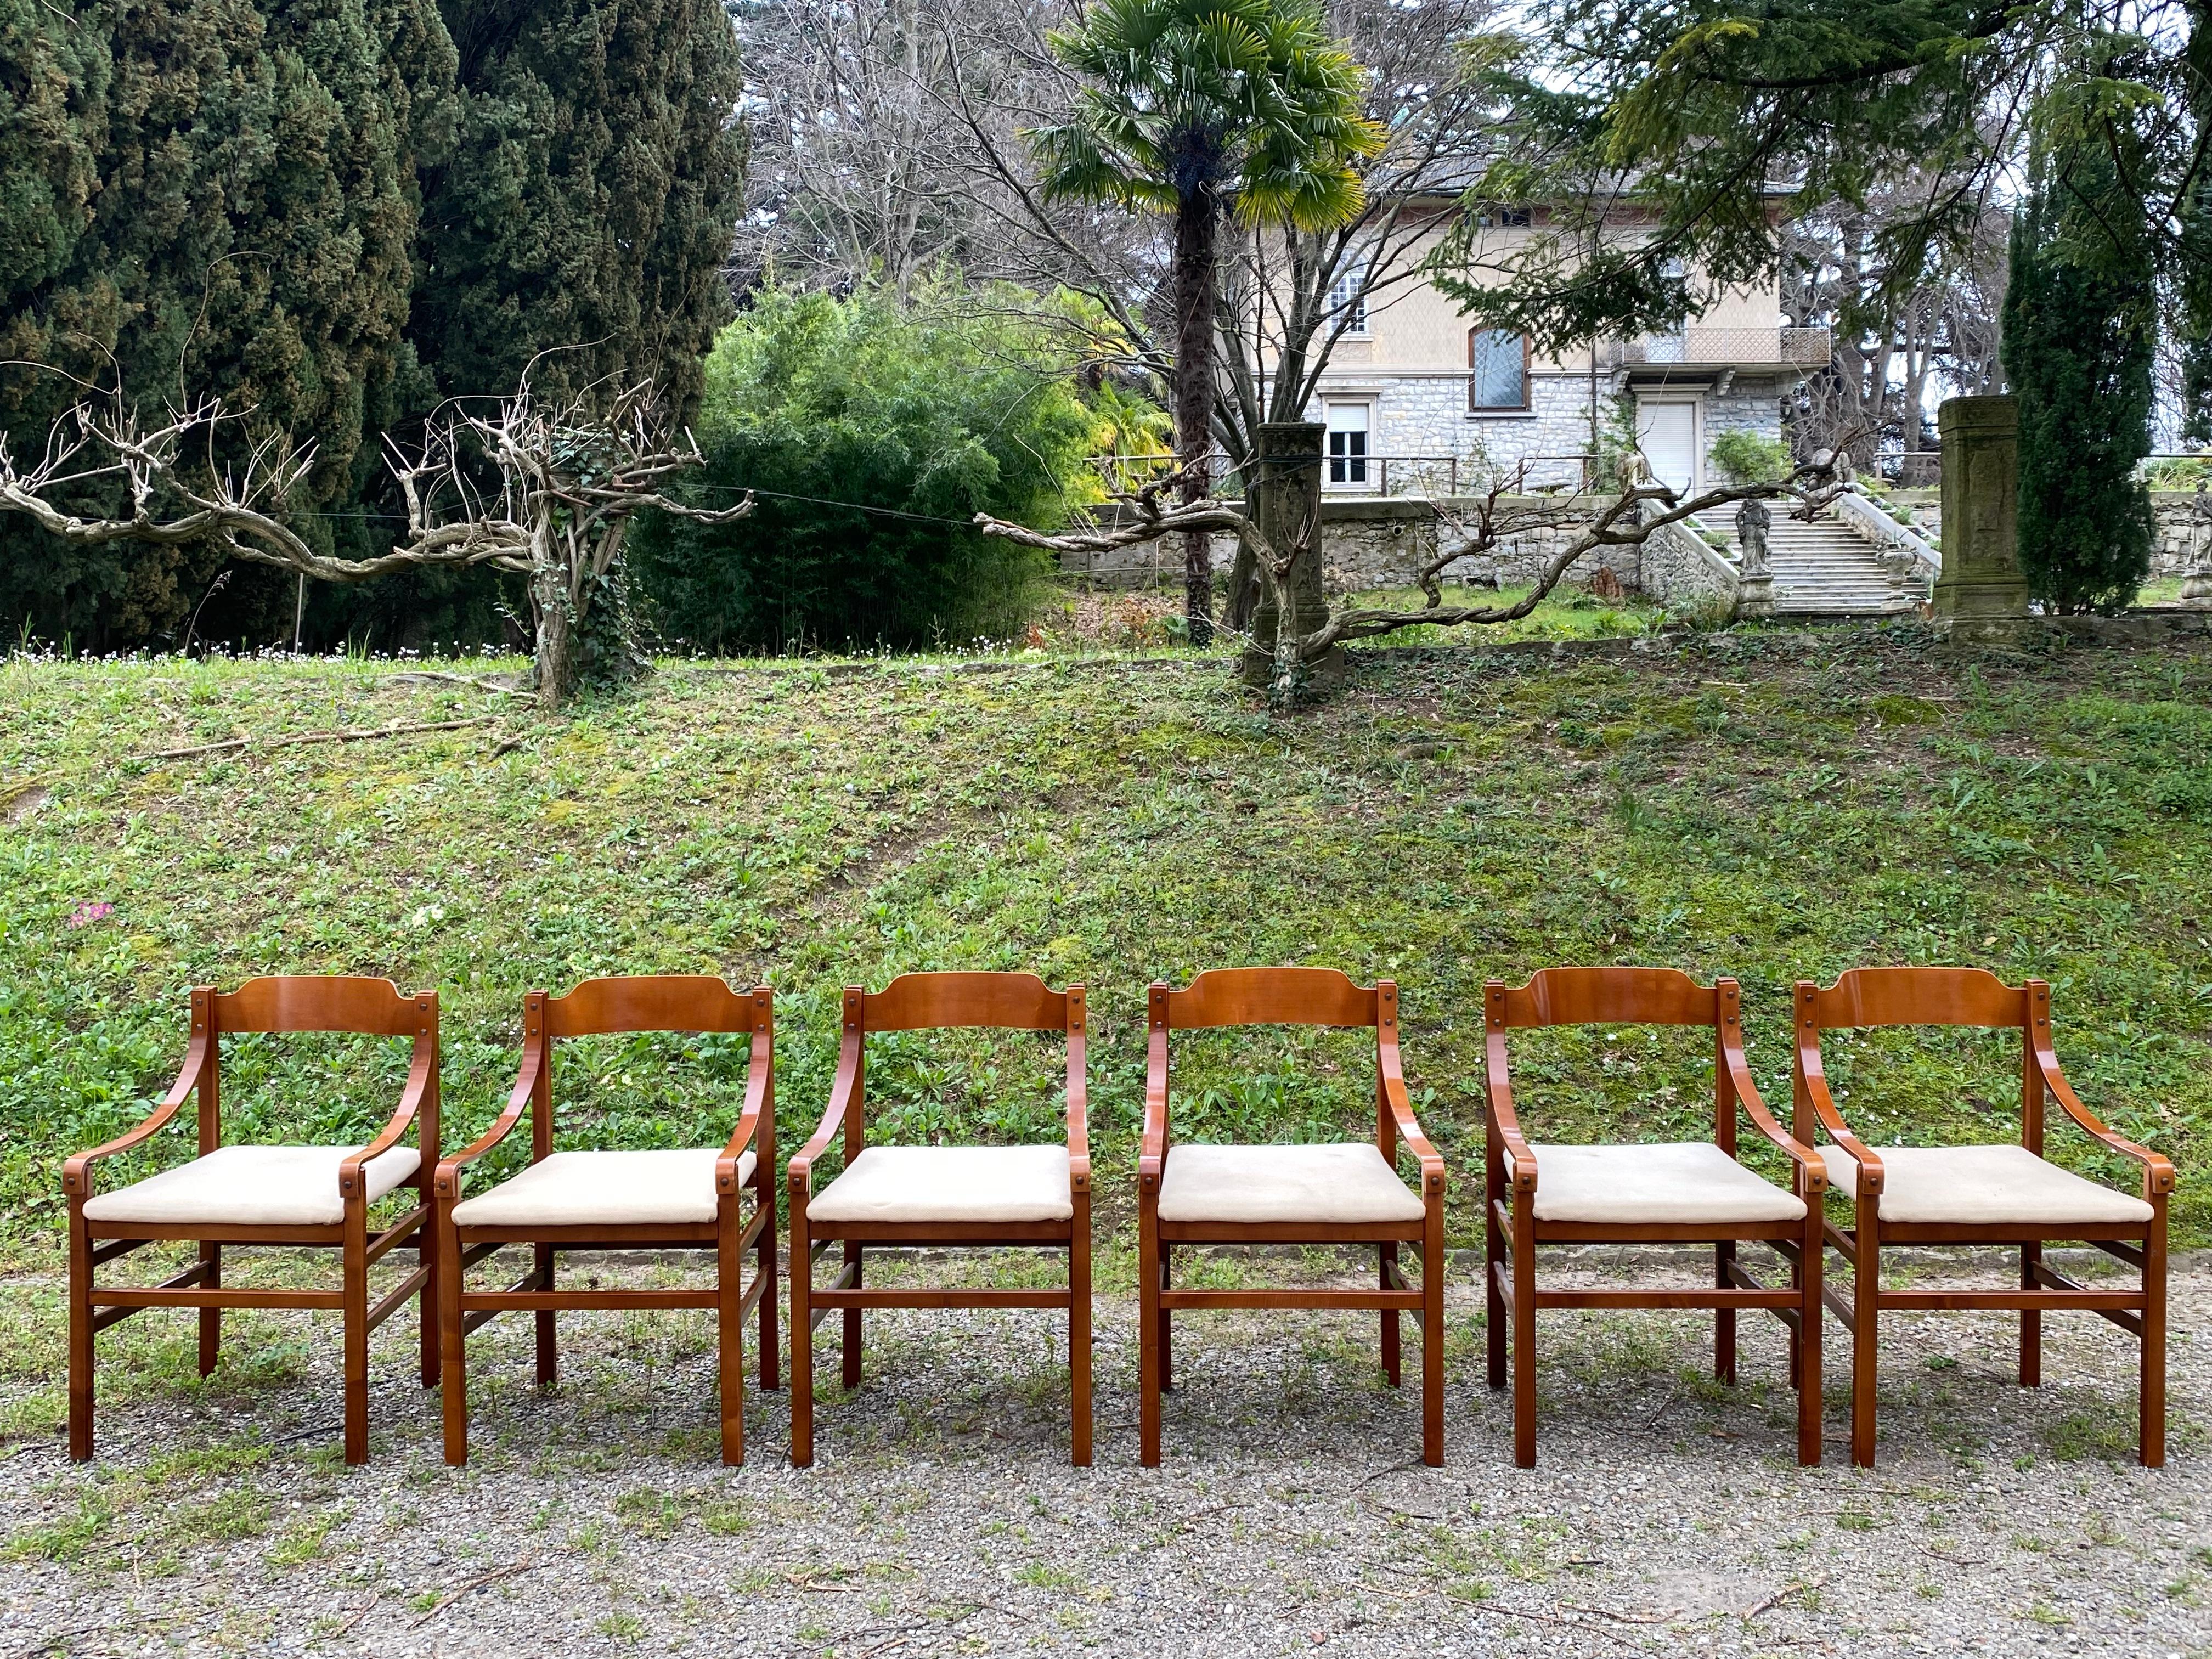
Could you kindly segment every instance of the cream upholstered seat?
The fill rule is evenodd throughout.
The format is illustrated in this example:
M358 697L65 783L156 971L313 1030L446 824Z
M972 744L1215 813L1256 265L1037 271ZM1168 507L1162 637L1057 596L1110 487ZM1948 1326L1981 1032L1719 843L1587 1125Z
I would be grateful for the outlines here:
M236 1145L223 1146L190 1162L85 1201L82 1212L88 1221L111 1224L305 1226L337 1224L343 1219L343 1203L339 1189L339 1166L359 1147ZM418 1149L400 1145L365 1165L367 1197L373 1202L413 1175L421 1161Z
M1422 1196L1408 1188L1371 1143L1273 1146L1170 1145L1164 1157L1157 1212L1163 1222L1368 1224L1420 1222L1425 1214Z
M1881 1222L1902 1224L2063 1225L2081 1224L2141 1225L2153 1219L2152 1206L2137 1197L2100 1185L2058 1167L2018 1145L1873 1148L1885 1174L1877 1212ZM1859 1170L1856 1161L1836 1146L1818 1148L1828 1167L1832 1190L1847 1199L1856 1199Z
M502 1182L453 1206L453 1220L459 1227L605 1225L714 1222L716 1218L715 1164L720 1153L714 1149L638 1150L555 1152ZM742 1187L757 1168L756 1154L748 1149L738 1159L738 1179Z
M865 1147L824 1190L806 1201L806 1215L811 1223L936 1222L1010 1223L1066 1221L1073 1217L1070 1158L1066 1145L1014 1146Z
M1579 1146L1531 1145L1538 1171L1532 1212L1538 1220L1574 1223L1722 1224L1802 1220L1808 1212L1804 1201L1748 1170L1712 1142Z

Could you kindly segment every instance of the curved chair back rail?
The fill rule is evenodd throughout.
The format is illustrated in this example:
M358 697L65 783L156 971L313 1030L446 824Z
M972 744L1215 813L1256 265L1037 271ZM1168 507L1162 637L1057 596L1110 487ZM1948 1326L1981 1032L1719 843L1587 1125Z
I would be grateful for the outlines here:
M1536 970L1521 988L1499 986L1503 996L1492 1000L1493 1011L1507 1030L1567 1025L1622 1024L1715 1027L1719 1024L1720 988L1702 986L1685 972L1669 968L1607 966L1553 968Z
M1852 969L1841 974L1833 986L1823 989L1814 985L1810 1012L1820 1029L1880 1027L1902 1025L1942 1025L1990 1028L2026 1028L2029 1017L2027 988L2007 986L1997 975L1982 969L1954 967L1882 967Z
M1030 1307L1068 1311L1073 1462L1085 1467L1092 1461L1091 1304L1091 1171L1087 1132L1086 990L1079 984L1056 992L1030 972L974 971L901 974L878 993L851 986L844 991L840 1060L823 1119L785 1170L791 1232L792 1462L805 1468L813 1460L812 1331L830 1311L842 1310L842 1382L848 1390L860 1385L864 1309ZM985 1148L931 1148L932 1169L918 1173L909 1148L871 1152L866 1140L866 1037L870 1033L975 1028L1065 1032L1066 1042L1066 1186L1051 1148L1005 1154ZM872 1245L1045 1249L1068 1252L1067 1288L867 1288L863 1283L865 1253ZM818 1196L811 1182L814 1162L842 1139L845 1172ZM812 1263L842 1243L843 1270L828 1286L814 1285ZM817 1197L829 1213L814 1214Z
M434 1000L434 993L403 994L389 978L335 976L264 976L247 980L234 993L210 992L213 1017L219 1030L238 1033L339 1032L409 1036L417 1032L422 996Z
M1442 1292L1445 1166L1412 1113L1400 1048L1398 987L1388 979L1364 988L1335 969L1280 966L1204 970L1180 990L1158 981L1150 988L1146 1087L1139 1164L1140 1462L1161 1462L1163 1394L1172 1389L1171 1328L1174 1313L1206 1308L1362 1309L1379 1313L1382 1371L1393 1387L1401 1382L1401 1314L1419 1314L1423 1329L1423 1462L1435 1467L1443 1462ZM1312 1148L1200 1148L1170 1184L1170 1032L1259 1024L1372 1029L1376 1034L1376 1135L1370 1149L1354 1145ZM1178 1246L1288 1243L1365 1245L1376 1250L1378 1282L1375 1290L1286 1288L1228 1291L1176 1288L1172 1282L1173 1252ZM1162 1215L1163 1189L1187 1184L1194 1202L1191 1213ZM1401 1144L1421 1170L1419 1195L1405 1192L1397 1164ZM1398 1255L1407 1243L1421 1251L1423 1278L1417 1287L1403 1273Z
M557 1381L556 1316L561 1310L693 1308L716 1313L721 1450L726 1465L744 1462L744 1322L757 1307L761 1386L775 1389L780 1374L776 1299L773 992L765 984L741 993L713 975L633 975L587 979L560 996L533 990L524 996L524 1048L519 1077L505 1109L484 1134L439 1164L434 1188L441 1257L453 1264L439 1285L445 1461L457 1466L468 1461L466 1334L501 1311L532 1311L536 1322L536 1377L542 1386ZM641 1032L751 1034L745 1093L736 1128L712 1161L712 1194L689 1186L691 1152L554 1154L553 1047L561 1039ZM559 1253L609 1248L713 1251L716 1283L698 1290L556 1287ZM466 1170L506 1138L526 1110L531 1117L531 1170L489 1192L495 1207L459 1212ZM472 1291L465 1283L468 1267L510 1243L532 1247L532 1270L504 1290ZM757 1257L753 1279L744 1279L746 1254ZM754 1199L749 1213L740 1201L748 1188Z
M70 1454L81 1462L93 1455L94 1334L149 1307L191 1307L198 1311L198 1364L204 1376L218 1364L223 1308L258 1307L339 1310L343 1322L343 1455L349 1464L368 1459L368 1340L375 1328L415 1297L422 1312L421 1380L426 1388L437 1382L434 1316L437 1257L428 1199L441 1148L438 996L433 990L404 994L390 980L360 976L258 976L227 993L201 986L190 992L190 1040L182 1071L152 1114L123 1135L66 1160L63 1182L69 1205ZM361 1148L223 1147L221 1038L227 1033L315 1033L412 1038L410 1067L394 1114ZM319 1246L339 1254L343 1283L337 1291L224 1287L222 1249L230 1244ZM149 1141L191 1099L196 1100L197 1159L98 1200L99 1216L86 1214L100 1161ZM197 1242L197 1264L157 1286L99 1286L94 1269L160 1239ZM372 1306L368 1299L369 1267L403 1244L416 1249L418 1266ZM377 1197L413 1187L419 1201L380 1231L369 1231L368 1210ZM398 1145L412 1128L417 1143L411 1154Z
M646 1032L738 1034L755 1031L763 1006L759 991L739 992L715 975L617 975L586 980L560 996L532 993L544 1000L544 1030L549 1038Z
M1377 1023L1377 991L1360 987L1340 969L1303 967L1259 967L1206 970L1197 975L1185 988L1173 989L1162 981L1152 988L1152 995L1164 1007L1167 1030L1188 1030L1262 1024L1297 1024L1354 1028L1374 1027Z
M1824 1240L1851 1266L1850 1297L1834 1293L1830 1307L1853 1333L1851 1455L1856 1465L1872 1467L1877 1445L1876 1384L1881 1312L1957 1310L2016 1310L2019 1321L2018 1378L2023 1388L2041 1384L2041 1313L2068 1310L2095 1313L2139 1340L2139 1461L2153 1468L2165 1461L2167 1207L2176 1176L2170 1160L2116 1133L2084 1106L2062 1071L2053 1046L2050 985L2035 978L2011 987L1985 969L1952 966L1887 966L1847 969L1827 988L1806 980L1794 987L1793 1109L1796 1136L1809 1142L1822 1130L1851 1162L1837 1194L1853 1206L1850 1227L1825 1226ZM2021 1035L2019 1148L1869 1147L1843 1119L1827 1085L1820 1037L1825 1030L1911 1025L2018 1030ZM1879 1255L1885 1243L2018 1248L2017 1289L1884 1288ZM2043 1161L2049 1102L2094 1142L2137 1167L2141 1199L2131 1203ZM2043 1248L2052 1241L2081 1241L2140 1270L2137 1290L2094 1289L2045 1262Z
M1808 1135L1791 1136L1770 1114L1751 1076L1744 1052L1739 984L1724 976L1708 988L1674 969L1607 965L1543 969L1518 988L1494 980L1486 985L1486 1214L1488 1382L1501 1389L1511 1383L1516 1462L1527 1468L1535 1462L1535 1315L1539 1309L1711 1309L1715 1321L1715 1376L1731 1385L1737 1373L1737 1312L1765 1310L1790 1329L1789 1378L1798 1396L1797 1457L1805 1465L1820 1461L1821 1202L1827 1176ZM1538 1150L1525 1138L1512 1092L1507 1033L1514 1030L1592 1024L1638 1024L1711 1029L1715 1044L1712 1143L1648 1149L1626 1145ZM1538 1245L1583 1242L1711 1243L1714 1256L1711 1288L1540 1289L1535 1278ZM1781 1194L1735 1162L1740 1115L1792 1161L1791 1191ZM1737 1257L1744 1242L1771 1246L1788 1269L1787 1286L1764 1284ZM1544 1189L1547 1163L1555 1171L1552 1193Z

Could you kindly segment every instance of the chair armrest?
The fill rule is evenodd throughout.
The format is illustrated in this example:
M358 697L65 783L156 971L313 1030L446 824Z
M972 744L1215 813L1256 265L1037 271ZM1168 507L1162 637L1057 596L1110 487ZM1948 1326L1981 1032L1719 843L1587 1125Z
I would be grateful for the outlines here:
M1782 1127L1765 1105L1750 1074L1741 1049L1733 1043L1724 1042L1723 1049L1729 1076L1739 1102L1755 1126L1776 1146L1787 1153L1804 1172L1804 1186L1801 1197L1814 1198L1825 1192L1828 1185L1825 1163L1816 1149L1800 1141Z
M812 1136L788 1162L786 1176L790 1199L795 1209L803 1206L805 1198L811 1194L811 1164L841 1133L844 1119L859 1079L863 1036L859 1030L847 1030L827 1109Z
M1536 1158L1521 1131L1514 1106L1503 1031L1492 1029L1487 1038L1486 1059L1486 1088L1489 1111L1510 1160L1510 1182L1516 1192L1533 1194L1538 1186Z
M740 1157L757 1133L764 1112L772 1111L773 1030L756 1030L751 1048L747 1091L741 1115L732 1137L718 1156L715 1169L717 1194L734 1195L739 1192L738 1167Z
M439 1162L433 1188L437 1197L448 1199L459 1196L462 1167L478 1160L507 1135L528 1107L547 1056L541 1039L526 1043L520 1073L506 1107L488 1130L476 1140Z
M1834 1143L1856 1161L1858 1170L1853 1200L1878 1195L1883 1188L1884 1171L1879 1155L1865 1146L1842 1120L1826 1087L1818 1051L1800 1047L1799 1066L1802 1086L1821 1126L1826 1129Z
M439 1060L436 1042L418 1040L400 1104L391 1120L368 1145L348 1156L341 1164L337 1181L342 1198L351 1199L363 1195L367 1188L362 1166L396 1146L415 1118L428 1091L436 1085Z
M1169 1127L1167 1030L1158 1025L1152 1030L1148 1042L1146 1082L1139 1168L1140 1194L1156 1194L1162 1176Z
M2117 1133L2084 1107L2063 1073L2048 1037L2046 1024L2032 1044L2037 1067L2045 1085L2068 1116L2094 1139L2142 1166L2144 1200L2172 1193L2176 1183L2176 1171L2171 1160Z
M91 1196L91 1167L94 1163L128 1150L147 1140L174 1118L183 1103L198 1087L212 1049L213 1035L204 1029L192 1036L181 1071L167 1094L147 1117L123 1135L69 1158L64 1166L64 1190L69 1196L82 1198Z
M1447 1164L1425 1134L1413 1110L1401 1075L1393 1066L1386 1069L1382 1079L1385 1096L1404 1146L1414 1154L1420 1170L1425 1194L1441 1194L1447 1180Z

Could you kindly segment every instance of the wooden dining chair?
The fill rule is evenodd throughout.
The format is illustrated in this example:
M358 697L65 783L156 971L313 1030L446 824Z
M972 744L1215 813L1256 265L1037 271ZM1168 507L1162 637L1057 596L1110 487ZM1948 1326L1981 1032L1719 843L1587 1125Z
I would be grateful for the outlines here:
M773 998L767 986L740 994L714 975L649 975L589 979L560 997L533 990L525 997L522 1068L506 1108L484 1134L437 1166L434 1199L443 1261L453 1264L440 1283L445 1461L457 1467L468 1460L465 1336L502 1310L534 1313L536 1379L542 1387L557 1381L556 1313L568 1310L702 1309L717 1314L720 1450L727 1466L744 1462L744 1324L758 1305L760 1381L765 1389L777 1388ZM751 1034L750 1066L739 1119L727 1143L717 1149L554 1151L553 1044L562 1038L642 1032ZM713 1251L715 1283L702 1289L557 1288L556 1263L561 1252L611 1250ZM531 1118L530 1163L519 1173L472 1197L461 1196L465 1170L504 1139L527 1109ZM506 1290L471 1291L465 1281L471 1267L511 1244L532 1247L532 1267ZM744 1274L746 1251L757 1253L757 1271L749 1284ZM749 1214L740 1201L749 1188L754 1199Z
M1827 989L1807 981L1796 985L1795 1115L1800 1139L1824 1128L1834 1144L1822 1146L1838 1194L1853 1206L1854 1225L1826 1228L1826 1239L1852 1268L1850 1297L1831 1291L1829 1304L1853 1335L1851 1457L1861 1467L1875 1464L1879 1317L1881 1310L2018 1310L2018 1382L2029 1389L2041 1384L2041 1313L2062 1309L2095 1312L2139 1340L2139 1461L2150 1468L2164 1464L2167 1207L2176 1176L2171 1161L2117 1134L2086 1109L2062 1073L2052 1043L2050 986L2038 979L2014 988L1978 968L1896 967L1847 970ZM2021 1134L2015 1144L1869 1148L1840 1116L1825 1079L1820 1035L1825 1030L1902 1025L2016 1029L2021 1033ZM1887 1243L2018 1247L2019 1287L2005 1289L1883 1288L1880 1252ZM2046 1096L2093 1140L2140 1168L2140 1196L2117 1191L2064 1170L2043 1158ZM2139 1270L2136 1289L2092 1289L2042 1260L2043 1246L2060 1241L2084 1242Z
M1446 1167L1418 1125L1406 1091L1400 1054L1397 987L1388 980L1364 988L1336 969L1279 967L1206 970L1180 991L1158 981L1150 988L1147 1082L1139 1173L1140 1337L1140 1463L1161 1462L1162 1395L1173 1388L1170 1320L1176 1310L1207 1308L1379 1310L1382 1367L1391 1387L1401 1383L1400 1314L1422 1316L1423 1462L1432 1467L1443 1463L1443 1242ZM1248 1146L1173 1145L1170 1126L1170 1032L1258 1024L1372 1028L1376 1035L1376 1139L1370 1143ZM1341 1243L1373 1245L1380 1264L1377 1289L1175 1289L1171 1258L1176 1246ZM1418 1290L1408 1284L1398 1260L1401 1244L1419 1249L1423 1272ZM1409 1190L1396 1170L1401 1142L1419 1166L1420 1190Z
M1820 1462L1821 1196L1826 1179L1821 1158L1803 1137L1784 1132L1761 1100L1744 1060L1739 985L1727 977L1707 988L1674 969L1577 967L1540 969L1519 988L1493 980L1486 984L1486 1194L1488 1380L1493 1389L1507 1385L1509 1321L1516 1463L1528 1468L1536 1462L1535 1315L1541 1308L1712 1310L1715 1323L1715 1376L1732 1386L1737 1371L1737 1312L1765 1309L1789 1328L1789 1378L1798 1396L1797 1460L1803 1466ZM1663 1144L1530 1143L1519 1121L1508 1064L1508 1031L1589 1024L1709 1027L1714 1034L1714 1127L1711 1139ZM1714 1278L1711 1288L1540 1289L1535 1279L1538 1246L1562 1243L1711 1243ZM1776 1186L1736 1161L1739 1113L1791 1160L1791 1190ZM1745 1242L1765 1243L1788 1264L1788 1287L1767 1286L1737 1258Z
M335 1310L343 1316L343 1459L358 1465L368 1457L368 1335L412 1296L422 1301L422 1384L437 1382L433 1291L437 1258L422 1202L371 1234L369 1208L399 1187L422 1188L439 1151L439 1031L436 994L401 994L389 980L338 976L275 976L250 979L230 994L200 987L190 992L190 1040L181 1073L150 1115L124 1135L66 1160L64 1173L70 1228L70 1454L79 1462L93 1456L94 1334L152 1306L198 1310L198 1373L207 1376L218 1364L224 1308ZM220 1039L230 1033L353 1033L412 1039L411 1065L396 1113L365 1146L223 1144ZM341 1287L334 1291L225 1287L222 1266L225 1246L318 1246L341 1253ZM109 1193L94 1193L94 1165L151 1139L197 1096L198 1157ZM100 1287L94 1269L155 1241L193 1241L196 1262L155 1287ZM418 1266L372 1306L368 1272L392 1249L412 1243ZM412 1126L416 1144L400 1144Z
M840 1059L824 1117L787 1169L791 1234L792 1462L805 1468L813 1462L812 1330L830 1310L842 1310L842 1386L856 1389L862 1379L863 1310L872 1308L1066 1308L1068 1316L1073 1463L1087 1468L1092 1460L1091 1190L1087 1122L1085 989L1079 984L1056 993L1034 975L1012 971L902 974L880 992L845 989ZM868 1144L866 1108L866 1038L872 1033L961 1028L1066 1032L1066 1145L904 1147ZM869 1245L1066 1250L1068 1288L865 1288L864 1255ZM818 1195L812 1191L813 1164L842 1137L844 1169ZM841 1273L828 1287L813 1285L813 1262L842 1241Z

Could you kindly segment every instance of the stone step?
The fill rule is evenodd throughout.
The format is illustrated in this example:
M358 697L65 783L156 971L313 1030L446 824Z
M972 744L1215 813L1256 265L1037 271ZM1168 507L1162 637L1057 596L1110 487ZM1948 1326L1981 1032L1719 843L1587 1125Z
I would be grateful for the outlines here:
M1880 615L1888 610L1893 592L1889 574L1869 544L1830 516L1811 521L1787 518L1776 510L1768 532L1767 546L1776 611L1789 614ZM1733 551L1736 544L1732 511L1698 515L1701 526L1724 538Z

